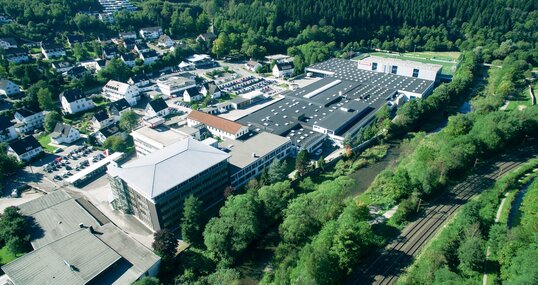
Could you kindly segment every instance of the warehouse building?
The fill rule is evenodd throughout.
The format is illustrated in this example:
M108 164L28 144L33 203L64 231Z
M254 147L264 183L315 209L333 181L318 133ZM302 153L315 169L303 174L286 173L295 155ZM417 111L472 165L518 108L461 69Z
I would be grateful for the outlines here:
M357 65L358 69L371 71L388 74L394 74L409 77L422 79L432 81L437 81L441 73L442 66L437 64L424 63L415 61L405 60L394 58L390 58L375 56L368 56L358 61Z
M46 284L69 285L96 284L130 284L145 276L156 276L160 265L160 258L149 249L145 247L112 224L108 219L84 199L74 197L63 190L58 190L19 206L21 213L32 218L36 226L32 228L30 235L34 250L1 267L7 277L9 284L20 285L34 285Z
M201 199L207 206L222 200L224 190L229 184L228 159L230 155L226 153L191 138L187 138L123 165L110 165L108 170L112 191L114 196L113 207L127 214L132 214L154 232L165 228L175 230L180 226L180 221L184 199L190 195L194 195Z

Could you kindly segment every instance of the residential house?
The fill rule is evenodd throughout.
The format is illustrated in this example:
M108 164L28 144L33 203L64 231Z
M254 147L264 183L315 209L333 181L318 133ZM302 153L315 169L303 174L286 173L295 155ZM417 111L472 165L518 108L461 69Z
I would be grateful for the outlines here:
M145 89L151 84L149 78L144 74L137 74L130 77L127 83L131 84L129 85L134 85L138 87L140 91L149 91Z
M93 72L97 72L106 66L106 60L102 59L94 59L92 60L84 61L80 62L80 65L87 69L88 71Z
M53 69L58 73L61 74L73 68L75 66L69 62L65 61L60 61L62 62L55 62L51 64Z
M8 117L3 115L0 115L0 142L4 142L14 140L17 136L17 134L14 125Z
M66 56L66 52L63 46L55 43L41 42L41 51L43 55L46 59L58 58L61 57Z
M119 123L114 123L97 131L94 135L98 143L99 142L102 146L106 140L107 139L114 136L117 136L125 139L127 137L126 133L122 131L119 127Z
M137 86L113 80L110 80L103 88L103 95L108 99L113 102L122 99L126 99L128 103L132 106L136 105L136 104L140 98L139 90Z
M130 106L126 99L121 99L114 102L111 102L109 106L108 105L109 113L112 117L114 121L119 121L120 118L122 113L132 110L131 105Z
M116 209L135 216L152 231L157 231L164 229L177 230L181 223L182 204L186 197L194 195L200 199L206 207L221 201L224 197L222 193L229 184L228 162L229 154L189 137L120 166L109 164L107 172L110 178L112 191L114 199L111 205Z
M11 37L7 38L0 38L0 49L5 49L16 48L18 47L17 43L15 39Z
M134 39L126 38L128 39L123 39L119 44L119 46L121 46L127 50L133 50L136 44L136 40Z
M5 50L3 56L2 56L4 60L6 60L11 63L17 63L28 62L30 59L26 50L19 48L12 48Z
M91 120L92 127L95 131L96 130L102 129L109 126L114 123L114 118L110 117L107 111L106 110L102 110L96 113L95 113Z
M182 95L183 91L196 86L195 80L181 76L171 76L165 77L157 80L157 85L163 94L168 97L172 97Z
M195 54L185 59L189 62L193 64L197 68L204 68L216 66L216 62L212 59L210 55L204 54Z
M143 60L144 61L144 65L148 65L151 64L159 59L159 56L156 51L152 50L151 51L145 52L140 53L139 58Z
M197 87L192 87L190 88L185 90L183 94L183 101L186 102L193 102L200 101L202 98L202 96L199 91Z
M16 140L8 144L7 154L14 155L19 161L23 162L27 162L39 155L43 153L43 148L36 139L32 136L27 136L27 137Z
M119 33L119 37L124 40L129 39L135 40L137 39L137 35L136 32L132 31L128 31L126 32L121 32Z
M145 112L146 117L150 118L158 116L163 117L167 116L170 112L170 110L167 104L164 100L163 98L158 98L156 99L151 101L146 105Z
M157 42L157 45L164 48L169 48L173 46L174 46L175 42L167 35L164 35L164 34L160 36Z
M216 82L210 81L212 82L207 82L202 85L201 90L200 92L205 96L211 96L212 100L213 99L221 97L221 91L219 87L214 83Z
M273 67L272 71L273 75L277 78L288 77L292 76L294 72L294 65L292 61L287 62L283 61L279 62L277 61Z
M129 53L121 55L121 59L126 65L130 67L134 67L136 64L135 59L136 61L136 57L135 55L131 53Z
M257 72L258 68L259 68L263 67L263 65L257 61L253 60L249 60L245 65L245 69L246 69L253 72Z
M0 95L8 96L12 96L17 94L20 93L20 88L18 85L11 81L6 79L2 79L4 80L0 80Z
M139 42L141 43L136 43L134 47L135 51L140 54L144 52L149 52L151 50L147 44L143 42Z
M44 122L45 112L38 107L33 105L28 106L17 109L14 116L16 121L15 129L19 133L27 133L33 131L33 130L42 128Z
M147 27L149 28L144 28L140 29L139 34L143 39L148 40L154 40L159 38L163 33L162 28L160 27Z
M119 52L117 46L112 44L108 44L110 45L105 45L102 49L102 58L105 59L110 59L108 60L115 58L119 56Z
M62 106L62 111L66 114L73 114L94 108L96 106L93 102L82 90L78 89L70 89L72 90L67 90L61 93L59 98Z
M91 73L85 67L81 66L75 66L75 67L61 74L69 79L80 79L85 75Z
M224 118L209 114L204 113L196 110L192 110L187 117L187 124L189 127L204 128L204 127L215 136L216 136L222 139L228 138L229 139L236 139L248 133L249 132L249 128L238 123Z
M50 135L51 139L51 142L55 144L71 144L77 140L80 139L80 132L75 128L69 125L61 123L57 123L54 130Z
M180 71L187 71L196 69L196 67L193 63L189 62L181 61L178 66Z
M114 23L114 17L112 13L99 13L98 18L100 20L105 23Z
M209 33L205 33L198 35L199 36L195 39L198 41L199 40L206 42L210 42L214 41L217 37L213 32L207 32Z
M84 40L83 36L79 35L68 35L67 38L67 43L70 48L73 48L75 44L81 44L85 41Z

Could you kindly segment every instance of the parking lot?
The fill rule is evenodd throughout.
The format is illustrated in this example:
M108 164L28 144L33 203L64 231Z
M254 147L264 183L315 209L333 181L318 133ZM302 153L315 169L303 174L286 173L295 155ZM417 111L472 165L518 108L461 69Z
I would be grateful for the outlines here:
M71 151L65 151L51 161L38 168L38 171L40 171L49 179L56 182L60 182L65 179L84 169L92 164L102 160L105 156L101 150L97 150L90 146L83 145L70 150Z
M253 91L258 90L265 93L271 91L270 85L277 83L275 80L270 80L263 78L251 76L248 76L243 78L226 83L218 86L220 89L226 92L236 94L238 95L248 93Z

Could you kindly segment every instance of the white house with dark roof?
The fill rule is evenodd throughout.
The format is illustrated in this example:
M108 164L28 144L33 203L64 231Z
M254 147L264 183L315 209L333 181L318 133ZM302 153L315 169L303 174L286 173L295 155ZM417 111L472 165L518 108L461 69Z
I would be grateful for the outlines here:
M97 131L94 135L97 141L102 145L106 140L106 139L111 137L116 136L123 138L127 138L127 134L120 129L118 123L114 123Z
M20 88L18 85L11 81L6 79L2 79L4 80L0 80L0 95L8 96L12 96L17 94L20 93Z
M13 63L17 63L28 62L30 59L26 50L19 48L11 48L6 50L5 50L3 56L2 54L3 59L7 60L9 62Z
M113 80L110 80L103 88L103 95L108 99L113 102L123 99L127 100L128 103L132 106L136 105L136 104L140 98L140 93L138 87L134 85Z
M148 45L144 42L139 42L141 43L136 43L134 47L135 51L140 54L140 53L147 52L151 50Z
M148 103L145 108L145 113L146 117L150 118L158 116L163 117L167 116L170 112L170 110L163 98L158 98L149 102Z
M159 59L159 56L157 52L153 50L151 50L149 51L140 53L138 57L144 61L144 65L148 65L153 63Z
M200 101L202 98L202 96L199 91L197 87L192 87L190 88L185 90L183 94L183 101L188 102L193 102Z
M163 33L162 28L160 27L146 27L148 28L144 28L140 29L139 34L143 39L148 40L154 40L159 38Z
M125 40L126 39L131 39L136 40L137 38L137 33L133 31L128 31L126 32L121 32L119 33L119 37Z
M42 42L41 45L41 51L43 55L46 59L50 59L55 58L66 56L66 52L63 46L59 44Z
M16 157L19 161L24 162L28 162L33 158L43 153L43 149L37 140L32 136L27 136L27 137L16 140L8 144L7 153Z
M17 133L15 129L14 125L8 117L3 115L0 115L0 142L4 142L13 140L17 137Z
M128 83L131 85L135 85L136 86L142 91L144 91L143 88L148 86L151 83L148 77L144 74L138 74L131 76L127 82Z
M255 60L250 60L246 63L245 64L245 69L250 70L248 71L256 72L258 68L262 67L263 65L257 61Z
M114 120L115 121L119 121L119 120L121 116L124 112L127 112L132 110L131 105L125 99L121 99L110 103L108 107L109 113Z
M80 89L73 89L71 90L66 90L60 94L60 100L62 107L63 112L66 114L73 114L91 109L95 107L95 105L91 99Z
M15 128L18 133L27 133L33 131L33 130L42 128L44 122L45 112L38 107L31 105L33 106L28 106L17 109L14 115L16 122Z
M136 57L135 55L131 53L129 53L121 55L121 59L126 65L130 67L134 67L136 64L135 59L136 61Z
M228 162L229 154L200 142L189 137L142 157L119 166L109 164L107 173L110 177L112 191L114 198L112 204L114 208L123 212L132 214L154 232L166 228L172 230L177 229L181 223L182 202L191 194L201 199L206 207L224 199L223 191L229 185Z
M53 131L50 135L51 139L51 142L55 144L70 144L74 142L79 139L80 139L80 132L75 128L69 125L61 123L57 123L54 130Z
M73 68L75 66L71 63L66 61L62 61L58 62L53 62L51 65L54 70L58 73L63 73Z
M292 76L294 72L294 66L293 62L289 61L277 61L273 67L272 71L273 75L277 78L288 77Z
M161 35L157 41L157 45L164 48L169 48L173 46L174 46L175 42L167 35L163 35L165 34Z
M103 128L107 127L114 123L114 118L110 117L107 111L106 110L102 110L96 113L95 113L91 120L93 130L99 130Z
M214 83L216 82L210 81L212 82L207 82L202 85L200 92L202 94L205 96L211 96L212 100L213 99L221 97L221 91L219 87Z
M116 45L110 44L106 45L102 48L102 57L103 59L107 59L109 60L115 58L119 56L119 51Z
M72 48L76 44L81 44L85 41L84 40L83 36L79 35L69 35L65 38L67 38L67 42L69 47Z

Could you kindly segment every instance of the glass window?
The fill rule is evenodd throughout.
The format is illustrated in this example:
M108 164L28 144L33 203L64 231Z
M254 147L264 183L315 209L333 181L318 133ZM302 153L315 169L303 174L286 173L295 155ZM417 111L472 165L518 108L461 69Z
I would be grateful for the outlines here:
M391 74L392 73L393 74L397 74L398 66L392 66Z
M418 77L419 71L419 69L413 69L413 72L412 77Z
M372 64L372 69L373 71L377 70L377 64L378 63L374 62Z

